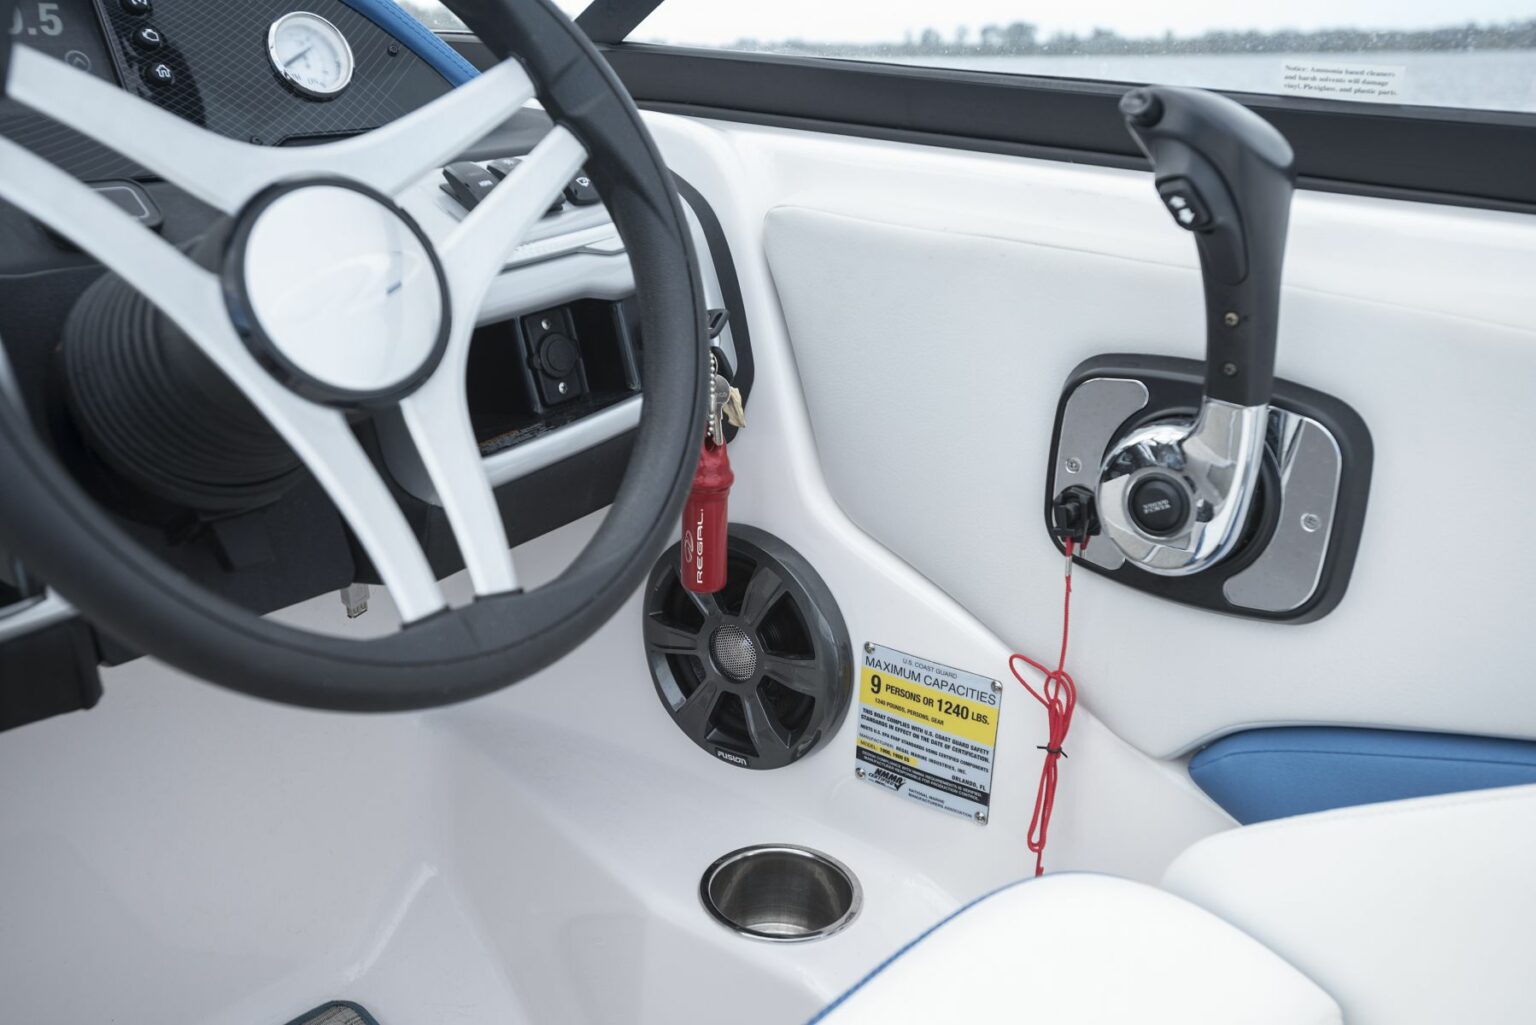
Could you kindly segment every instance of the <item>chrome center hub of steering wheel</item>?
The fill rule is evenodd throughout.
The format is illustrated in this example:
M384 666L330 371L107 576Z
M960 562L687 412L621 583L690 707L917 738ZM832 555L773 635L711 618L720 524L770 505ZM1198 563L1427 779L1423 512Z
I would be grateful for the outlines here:
M421 229L393 203L355 184L337 180L282 186L257 196L238 218L228 252L224 278L226 298L237 327L259 361L288 387L317 401L344 407L379 405L397 401L427 378L440 360L448 337L449 307L444 276L436 255Z

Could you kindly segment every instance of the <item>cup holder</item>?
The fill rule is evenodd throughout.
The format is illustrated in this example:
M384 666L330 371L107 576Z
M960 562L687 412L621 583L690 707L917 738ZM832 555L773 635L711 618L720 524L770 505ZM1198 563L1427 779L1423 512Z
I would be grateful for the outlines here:
M858 914L862 900L861 885L843 864L820 852L797 846L780 844L748 847L725 855L709 867L700 882L700 897L711 916L738 934L757 939L780 942L806 941L824 938L846 927Z

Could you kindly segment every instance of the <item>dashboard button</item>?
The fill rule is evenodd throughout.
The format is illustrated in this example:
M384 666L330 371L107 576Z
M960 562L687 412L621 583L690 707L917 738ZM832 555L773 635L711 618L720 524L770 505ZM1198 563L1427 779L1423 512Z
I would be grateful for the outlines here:
M601 200L589 176L583 173L569 181L563 190L566 198L575 206L584 206L598 204Z
M521 162L521 158L503 158L492 161L485 166L498 181L505 179ZM552 205L546 212L545 217L562 211L564 204L564 198L558 195L553 201Z
M539 345L538 358L543 372L554 378L564 378L570 375L580 360L579 350L570 339L560 334L548 334Z
M1133 521L1146 534L1156 537L1168 536L1183 526L1189 511L1189 501L1183 488L1173 480L1160 475L1145 477L1131 490L1130 509Z
M156 62L146 66L143 73L145 81L155 87L166 87L174 84L176 80L175 72L165 62Z
M467 210L472 210L490 193L499 180L485 168L473 161L462 161L453 164L442 170L448 192Z
M151 0L120 0L120 5L123 11L131 15L145 16L151 13L153 8Z
M164 40L159 30L152 26L146 25L138 29L132 36L132 41L135 48L141 51L148 52L158 51L163 45Z

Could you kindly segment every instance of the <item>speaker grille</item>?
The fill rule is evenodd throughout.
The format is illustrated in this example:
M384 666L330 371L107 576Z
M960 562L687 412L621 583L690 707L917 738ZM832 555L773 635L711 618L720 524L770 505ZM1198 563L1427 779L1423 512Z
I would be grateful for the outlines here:
M715 631L710 643L711 651L717 664L725 674L737 680L748 680L756 671L759 659L756 645L748 631L735 624L727 624Z
M653 568L645 602L645 640L649 663L658 694L677 725L694 743L732 765L762 769L784 766L811 752L831 736L846 714L852 690L852 654L845 627L831 594L807 562L782 541L754 528L732 525L729 547L727 585L718 595L698 595L684 589L678 575L679 553L676 545Z

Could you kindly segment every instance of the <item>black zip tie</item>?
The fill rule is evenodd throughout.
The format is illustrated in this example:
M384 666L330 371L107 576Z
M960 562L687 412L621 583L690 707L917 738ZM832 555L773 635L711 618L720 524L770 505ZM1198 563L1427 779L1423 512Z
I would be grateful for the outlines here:
M1063 757L1068 757L1063 747L1053 747L1045 745L1037 745L1037 749L1045 751L1049 754L1054 754Z

